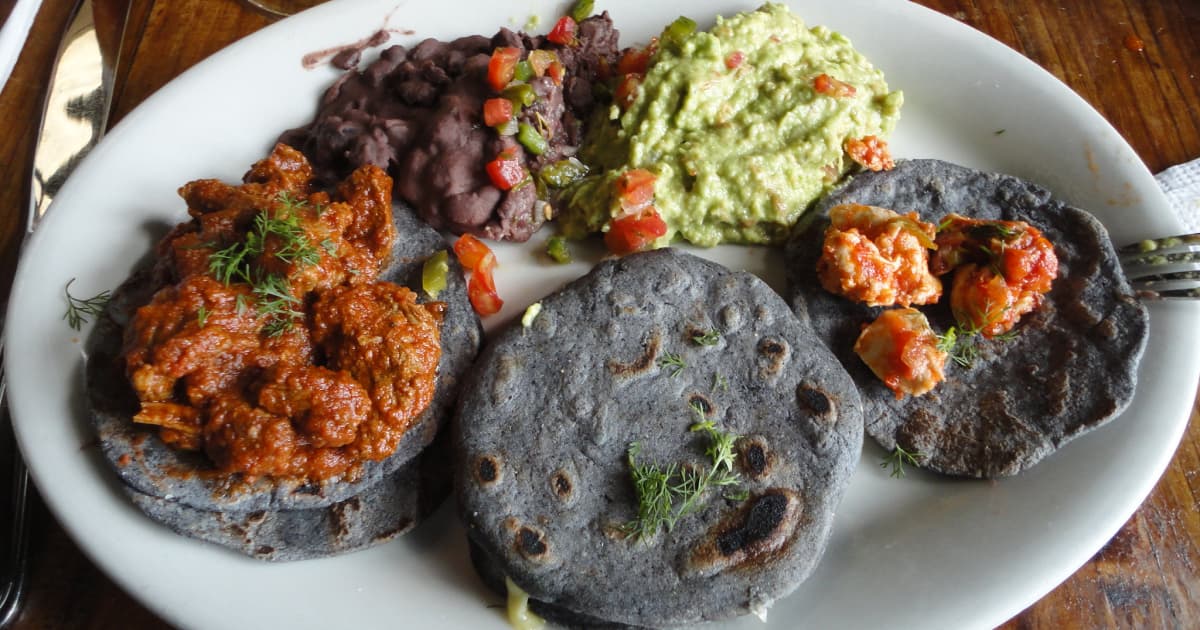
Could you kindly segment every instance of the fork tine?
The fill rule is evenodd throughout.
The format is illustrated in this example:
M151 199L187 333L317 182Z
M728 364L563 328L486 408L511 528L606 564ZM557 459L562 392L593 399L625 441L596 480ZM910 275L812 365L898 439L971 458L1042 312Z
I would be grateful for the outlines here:
M1149 239L1127 245L1119 249L1119 257L1122 264L1127 265L1138 260L1175 259L1181 255L1185 258L1191 258L1200 253L1200 233L1196 233L1153 239Z
M1168 299L1172 298L1193 299L1200 298L1200 234L1186 234L1142 241L1119 248L1119 260L1139 297L1149 299Z
M1155 277L1180 276L1186 279L1186 274L1195 274L1200 273L1200 258L1189 258L1181 261L1174 260L1160 263L1150 262L1139 262L1123 265L1127 276L1131 281L1145 278L1149 279Z

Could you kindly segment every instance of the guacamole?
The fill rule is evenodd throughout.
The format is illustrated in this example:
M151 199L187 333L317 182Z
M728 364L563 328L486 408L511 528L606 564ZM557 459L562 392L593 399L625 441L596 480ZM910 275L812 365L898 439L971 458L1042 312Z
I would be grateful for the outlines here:
M560 221L562 232L573 239L608 229L609 221L623 212L614 192L615 179L630 169L645 169L656 175L653 204L669 228L654 244L664 246L676 235L698 245L711 246L721 242L778 243L811 202L826 191L852 166L844 148L846 141L889 134L898 118L903 94L889 91L883 76L843 36L820 26L809 28L783 5L768 3L758 10L719 20L711 31L696 31L674 22L663 34L635 90L622 102L620 87L612 105L596 112L580 155L593 174L574 183L564 191Z

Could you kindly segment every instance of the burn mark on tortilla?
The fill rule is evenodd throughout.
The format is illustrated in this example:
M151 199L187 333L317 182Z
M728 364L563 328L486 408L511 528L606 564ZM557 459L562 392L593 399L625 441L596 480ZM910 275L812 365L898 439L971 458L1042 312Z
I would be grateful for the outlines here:
M415 525L415 521L411 518L407 517L403 517L397 523L396 527L387 530L380 533L372 539L375 543L385 542L405 533L412 529Z
M766 539L782 522L787 512L788 502L787 498L780 494L766 494L758 499L752 506L743 526L718 535L716 541L718 550L725 556L730 556Z
M699 393L694 393L689 396L688 403L690 408L697 409L706 417L713 415L715 408L713 404L703 395Z
M773 381L783 372L790 358L791 349L785 340L766 337L758 343L757 350L759 357L759 377L768 381Z
M744 473L752 479L759 480L767 478L771 473L774 461L774 457L763 437L758 436L744 438L738 441L737 446L740 457L739 462Z
M477 458L473 471L477 482L482 486L494 485L500 481L502 474L501 462L496 456L485 455Z
M565 470L559 469L552 475L551 482L551 486L554 493L559 499L565 502L570 500L573 496L574 492L574 485L570 476Z
M683 557L681 574L685 577L710 577L721 572L769 563L776 554L785 547L799 524L802 512L802 502L798 493L786 488L771 488L744 503L707 531L705 537Z
M825 392L810 385L802 382L798 386L796 391L797 401L801 409L805 410L815 416L831 421L836 418L834 403Z
M548 550L544 532L539 531L527 526L523 526L517 532L515 543L516 550L527 559L535 561L541 561L547 556Z
M648 338L643 344L643 353L629 363L623 363L616 360L609 360L606 365L610 372L616 377L630 377L645 373L654 367L661 344L661 338L658 330L652 330Z

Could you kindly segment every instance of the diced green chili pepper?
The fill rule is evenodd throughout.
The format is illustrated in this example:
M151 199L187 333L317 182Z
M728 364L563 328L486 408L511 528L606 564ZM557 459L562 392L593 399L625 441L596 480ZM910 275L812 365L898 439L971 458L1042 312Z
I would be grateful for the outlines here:
M519 109L533 104L536 100L537 96L533 87L526 83L520 83L511 85L505 88L501 95L513 102L515 109Z
M436 298L439 293L447 287L448 262L448 254L446 250L440 250L425 261L422 270L422 289L432 298Z
M524 82L530 80L534 75L532 67L526 59L517 63L514 69L514 80Z
M564 237L560 236L553 236L547 240L546 252L549 257L555 261L562 264L571 262L572 257Z
M568 158L546 166L539 173L540 178L549 185L556 188L563 188L587 174L588 170L587 166L575 159Z
M594 0L579 0L571 10L570 15L576 22L580 22L592 15L594 4Z
M532 154L537 155L542 155L548 147L546 139L535 129L530 125L526 123L520 123L517 132L516 138L521 145Z
M677 45L681 44L685 38L692 34L696 29L696 22L693 20L684 16L680 16L663 30L662 40L666 42L671 42Z

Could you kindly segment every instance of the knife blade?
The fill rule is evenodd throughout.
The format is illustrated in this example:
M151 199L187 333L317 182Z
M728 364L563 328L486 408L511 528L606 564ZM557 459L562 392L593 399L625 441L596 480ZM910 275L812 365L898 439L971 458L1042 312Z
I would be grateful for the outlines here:
M120 1L117 48L107 56L100 43L93 0L77 0L60 41L48 84L33 159L30 203L25 210L25 241L45 216L60 188L75 167L100 139L105 132L112 96L112 86L130 5L128 1ZM0 590L0 630L15 620L23 601L28 573L29 532L28 475L13 436L6 395L6 380L3 374L3 339L10 333L6 328L0 338L0 429L12 450L11 507L9 541Z

